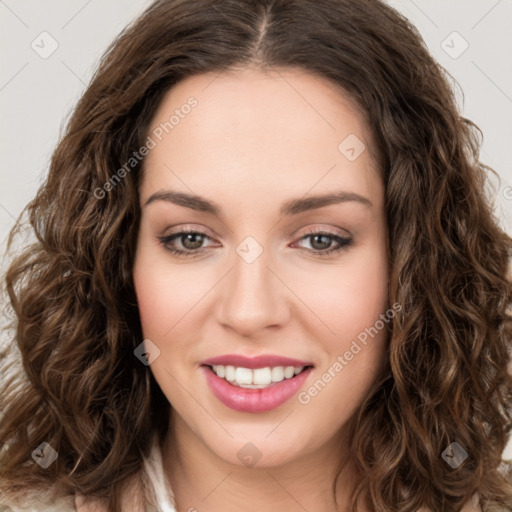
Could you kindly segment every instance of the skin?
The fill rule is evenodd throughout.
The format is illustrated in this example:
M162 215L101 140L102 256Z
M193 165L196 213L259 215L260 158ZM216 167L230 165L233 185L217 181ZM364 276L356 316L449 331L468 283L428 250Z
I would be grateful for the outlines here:
M152 128L165 121L193 95L199 103L147 154L140 190L141 220L133 273L144 336L161 350L149 368L174 409L163 454L165 469L180 511L194 509L201 512L336 510L330 486L341 454L345 451L346 426L362 402L386 357L388 334L384 328L307 404L301 404L296 396L274 410L259 414L230 410L213 395L200 368L201 361L214 356L236 353L244 355L275 354L314 362L315 368L300 391L306 390L351 347L351 342L388 310L389 269L383 180L371 151L372 143L362 115L336 86L302 70L286 68L265 73L258 69L199 75L181 81L167 93L151 122ZM370 200L371 207L352 200L295 214L282 217L278 209L286 201L340 190L356 193ZM151 194L165 190L197 194L221 206L223 216L201 212L160 199L145 205ZM198 246L206 249L197 256L175 256L157 238L188 227L207 234L195 244L182 237L167 245L191 252ZM355 134L367 147L353 162L338 150L338 146L349 134ZM349 464L338 481L340 511L345 509L349 492L358 477ZM248 264L235 249L249 235L264 249L256 260ZM352 238L354 243L325 257L320 253L339 246L334 238L316 240L306 236L309 230ZM250 441L262 456L254 467L246 467L236 454Z

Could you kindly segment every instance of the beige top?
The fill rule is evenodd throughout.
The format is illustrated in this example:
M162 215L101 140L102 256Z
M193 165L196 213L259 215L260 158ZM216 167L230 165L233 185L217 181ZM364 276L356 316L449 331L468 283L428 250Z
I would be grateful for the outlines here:
M176 512L173 494L163 468L162 456L156 435L155 434L149 457L144 460L144 469L142 478L146 493L141 487L140 479L134 481L133 485L128 484L126 492L122 500L122 512ZM0 497L0 512L108 512L106 505L99 500L91 501L86 501L83 495L68 496L52 502L37 493L27 496L30 503L21 507Z
M123 498L122 508L123 512L138 512L143 509L147 512L176 512L173 493L164 472L161 451L155 435L149 458L144 460L144 480L150 500L155 504L150 506L141 504L140 498L144 493L139 484L129 486L127 492ZM99 501L85 503L84 496L78 495L65 497L53 504L42 504L40 496L34 496L31 505L20 508L4 502L0 498L0 512L108 512L107 507ZM461 512L483 512L478 503L478 497L475 493L472 500L465 505ZM493 507L484 512L507 512ZM425 508L421 508L416 512L432 512Z

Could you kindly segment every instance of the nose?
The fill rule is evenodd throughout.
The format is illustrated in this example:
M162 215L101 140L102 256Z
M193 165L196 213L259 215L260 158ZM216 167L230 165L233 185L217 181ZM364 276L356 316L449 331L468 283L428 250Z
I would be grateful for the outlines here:
M287 294L288 289L278 277L275 269L268 267L272 266L266 250L256 260L249 263L236 253L233 263L233 267L224 280L217 310L217 321L226 328L235 332L240 336L247 337L254 337L268 329L275 329L285 324L289 317L289 298Z

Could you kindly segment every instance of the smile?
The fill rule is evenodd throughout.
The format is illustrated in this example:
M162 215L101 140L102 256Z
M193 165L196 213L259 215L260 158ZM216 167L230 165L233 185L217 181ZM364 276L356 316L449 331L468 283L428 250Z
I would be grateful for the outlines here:
M242 412L259 413L272 410L282 405L299 391L312 371L314 366L311 362L270 355L251 358L237 355L225 355L203 361L200 367L204 374L207 383L213 395L224 405L234 410Z
M229 382L235 386L246 388L259 389L265 388L286 379L290 379L299 374L304 370L304 366L295 367L293 366L281 366L253 369L242 367L216 365L211 367L214 373L219 377Z

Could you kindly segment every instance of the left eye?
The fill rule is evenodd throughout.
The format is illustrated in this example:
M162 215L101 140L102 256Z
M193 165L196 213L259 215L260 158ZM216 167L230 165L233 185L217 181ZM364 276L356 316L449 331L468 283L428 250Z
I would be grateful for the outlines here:
M333 233L323 232L317 232L315 233L310 233L300 238L300 240L310 240L310 244L313 251L323 254L328 254L339 251L346 247L352 243L352 239L347 237L342 237ZM339 247L331 248L333 240Z
M197 231L181 231L173 234L158 237L165 249L176 255L193 256L205 251L207 247L203 247L203 241L212 239L204 233ZM322 255L334 253L342 250L353 243L353 239L348 237L342 237L336 234L327 232L312 232L304 235L298 240L310 240L311 249L301 248L301 249L315 254ZM174 246L178 239L182 248ZM337 247L331 248L333 241L337 244Z

